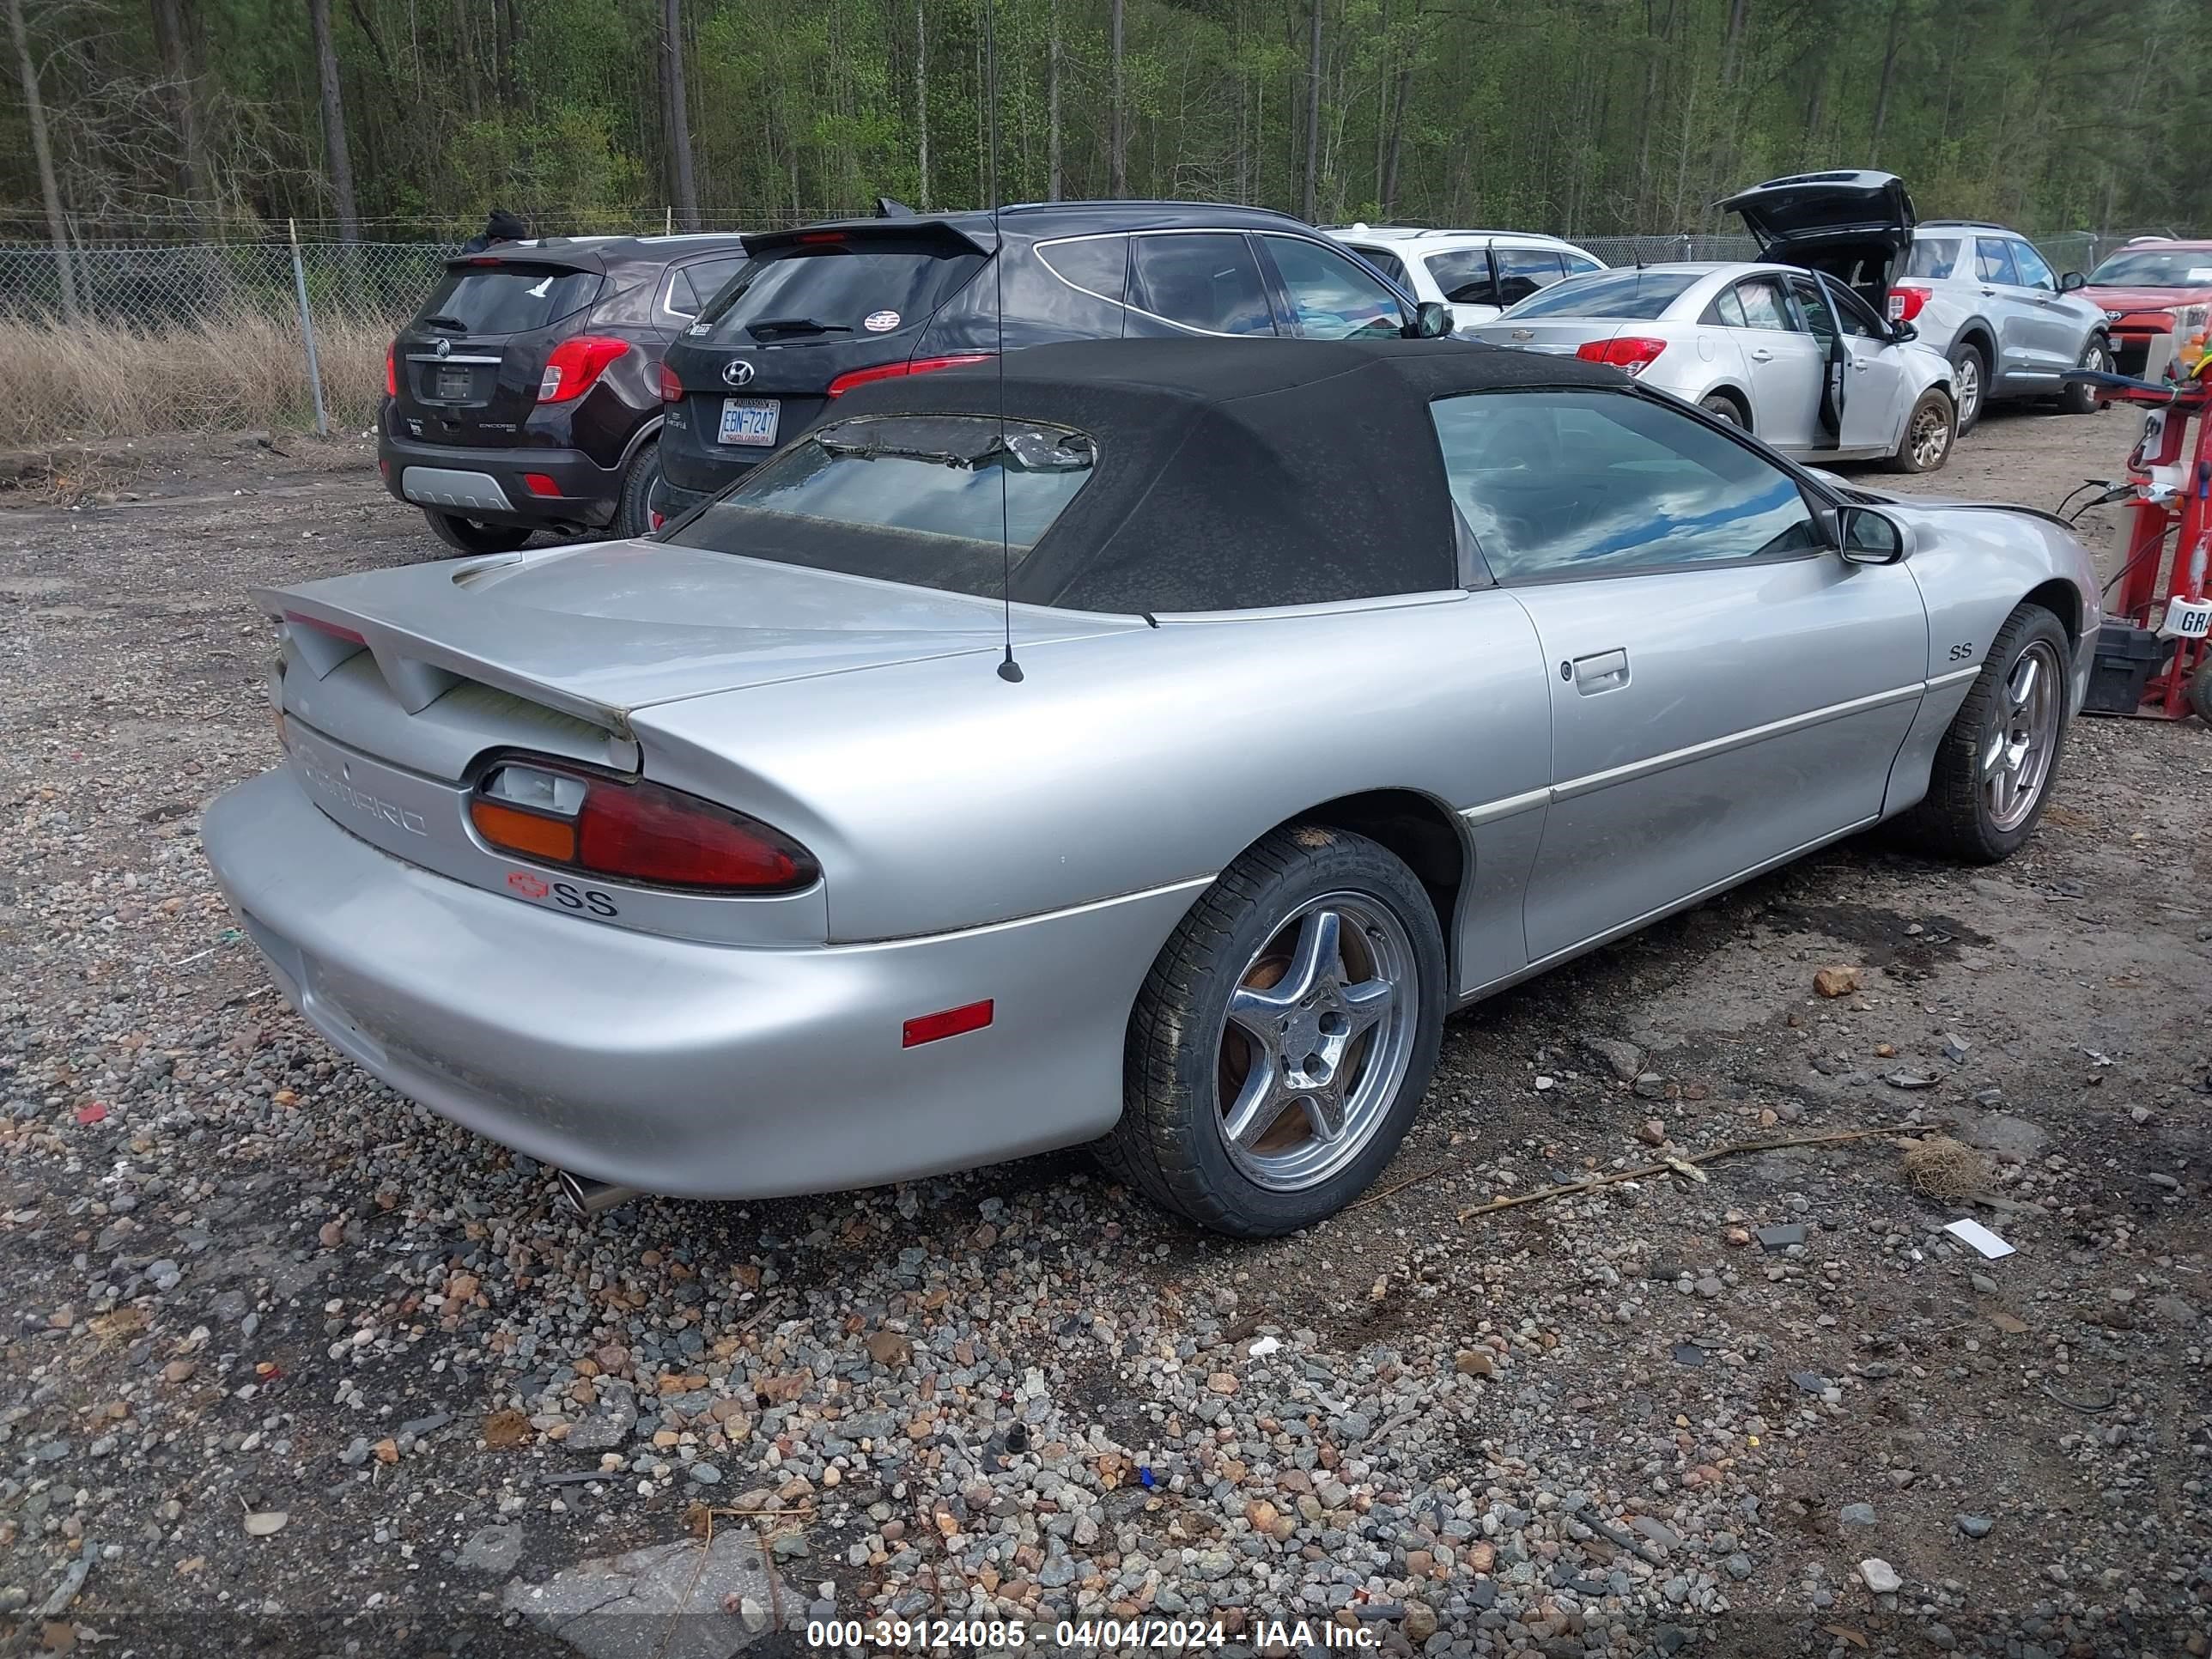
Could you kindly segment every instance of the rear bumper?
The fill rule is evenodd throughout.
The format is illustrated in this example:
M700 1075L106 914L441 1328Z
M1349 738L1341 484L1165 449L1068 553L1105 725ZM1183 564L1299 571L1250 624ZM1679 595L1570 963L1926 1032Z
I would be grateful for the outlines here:
M557 448L501 448L432 444L393 433L388 410L379 431L379 462L386 487L394 497L410 504L488 522L520 526L573 525L603 527L615 518L625 466L603 467L580 450ZM526 474L551 480L557 490L553 495L540 495L526 482Z
M656 476L648 489L647 501L651 524L653 528L659 528L688 513L711 496L708 492L684 489L670 483L664 472Z
M970 1167L1095 1139L1119 1115L1127 1012L1155 953L1203 884L1182 884L1036 918L919 939L851 946L732 947L665 939L519 904L391 858L333 824L281 769L230 789L208 811L202 834L218 880L285 996L329 1042L389 1085L474 1132L579 1174L678 1197L746 1198L843 1189ZM996 1003L989 1028L911 1048L901 1047L904 1020L987 998Z

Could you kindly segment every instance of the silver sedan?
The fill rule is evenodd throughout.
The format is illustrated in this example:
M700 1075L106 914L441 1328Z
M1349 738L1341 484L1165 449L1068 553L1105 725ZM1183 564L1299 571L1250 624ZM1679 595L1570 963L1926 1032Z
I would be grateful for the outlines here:
M1301 1228L1347 1204L1388 1163L1420 1107L1449 1012L1817 847L1898 817L1930 849L1972 861L2006 857L2033 833L2087 678L2100 601L2089 555L2058 520L2028 511L1890 500L1807 471L1736 428L1604 367L1454 342L1221 341L1038 345L991 365L856 389L835 416L656 538L550 548L311 581L254 596L276 624L283 764L215 802L203 838L216 875L282 991L334 1047L415 1101L564 1170L586 1205L636 1188L698 1198L770 1196L896 1181L1085 1142L1137 1190L1212 1227L1249 1236Z
M1746 428L1785 454L1815 461L1881 460L1910 473L1935 470L1948 459L1957 428L1951 366L1940 354L1917 343L1911 325L1881 319L1842 283L1790 265L1753 264L1674 264L1618 269L1573 277L1545 289L1468 334L1492 343L1608 363Z

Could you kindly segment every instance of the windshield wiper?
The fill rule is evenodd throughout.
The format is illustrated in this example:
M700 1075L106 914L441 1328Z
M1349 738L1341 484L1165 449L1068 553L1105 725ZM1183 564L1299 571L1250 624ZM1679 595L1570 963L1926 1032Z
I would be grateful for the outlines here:
M435 327L466 334L470 330L470 325L464 320L445 313L436 313L417 319L422 326Z
M823 334L835 331L851 332L850 326L823 322L809 317L794 316L757 319L746 325L746 331L757 337L764 338L772 334Z

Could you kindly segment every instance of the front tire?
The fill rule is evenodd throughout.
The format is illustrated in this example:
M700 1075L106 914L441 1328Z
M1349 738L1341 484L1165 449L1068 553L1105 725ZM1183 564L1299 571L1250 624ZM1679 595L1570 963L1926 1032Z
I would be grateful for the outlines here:
M2033 832L2055 781L2067 725L2071 680L2071 647L2064 628L2050 611L2026 603L2014 610L1993 641L1972 686L1936 751L1929 793L1905 819L1904 828L1925 851L1970 863L1995 863L2010 856Z
M1190 910L1158 956L1133 1008L1126 1042L1123 1115L1097 1152L1109 1170L1162 1206L1213 1231L1245 1237L1276 1237L1318 1222L1351 1202L1389 1163L1412 1122L1437 1060L1445 1003L1445 954L1434 904L1419 881L1401 860L1370 839L1328 826L1304 823L1273 832L1237 859Z
M1923 393L1908 415L1897 452L1888 459L1889 471L1917 475L1940 469L1948 460L1958 429L1956 408L1949 396L1938 386Z
M492 524L426 508L423 514L433 533L455 550L470 555L483 555L514 551L526 544L532 533L530 528Z
M2094 388L2075 382L2063 386L2059 399L2059 411L2068 414L2086 414L2093 412L2099 407ZM2108 343L2103 337L2093 335L2085 348L2079 364L2081 368L2099 371L2110 371L2114 364Z
M1970 341L1955 344L1948 357L1953 371L1954 399L1956 408L1955 434L1961 437L1972 430L1981 417L1985 406L1989 384L1990 366L1985 354L1977 343Z

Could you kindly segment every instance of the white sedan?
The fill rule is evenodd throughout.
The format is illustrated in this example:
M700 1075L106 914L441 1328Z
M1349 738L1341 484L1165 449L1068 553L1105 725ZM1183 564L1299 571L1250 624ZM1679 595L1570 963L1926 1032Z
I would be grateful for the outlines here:
M1661 264L1571 276L1523 300L1493 321L1466 331L1469 337L1495 344L1611 364L1749 430L1784 454L1814 461L1881 459L1908 473L1934 471L1948 459L1958 426L1948 362L1916 340L1911 325L1887 323L1841 284L1790 265L1739 264Z

